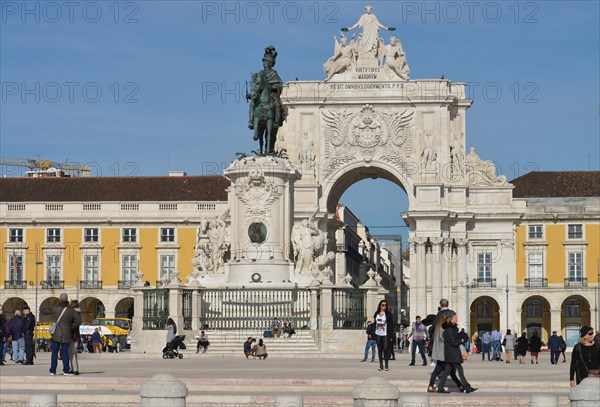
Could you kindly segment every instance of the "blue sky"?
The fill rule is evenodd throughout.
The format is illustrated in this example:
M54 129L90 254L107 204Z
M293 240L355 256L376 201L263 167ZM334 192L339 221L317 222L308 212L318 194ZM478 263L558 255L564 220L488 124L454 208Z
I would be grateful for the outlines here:
M276 68L283 80L323 78L322 64L333 52L333 35L339 36L341 27L353 25L364 11L365 1L324 2L264 1L247 2L195 1L82 1L70 7L59 1L1 1L0 25L0 80L3 88L0 106L0 155L15 157L37 157L90 164L95 175L166 175L169 170L184 170L193 175L220 173L239 152L256 148L246 127L247 105L241 94L251 71L259 71L264 47L273 43L279 52ZM419 1L374 2L373 11L384 24L398 28L393 35L401 39L414 79L439 78L442 74L450 80L468 82L475 103L467 113L467 147L475 146L481 158L493 160L510 180L531 170L599 170L600 14L598 1L423 2ZM342 199L368 226L401 225L399 214L407 208L403 191L387 181L369 180L351 186ZM395 233L397 229L377 229L376 233Z

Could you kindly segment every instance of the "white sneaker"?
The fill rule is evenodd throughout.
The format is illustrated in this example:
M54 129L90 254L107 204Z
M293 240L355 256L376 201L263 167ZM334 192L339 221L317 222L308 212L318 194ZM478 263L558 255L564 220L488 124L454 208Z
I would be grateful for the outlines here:
M433 361L430 365L431 367L435 367L436 365L435 361L434 363Z
M50 376L56 376L56 373L50 373Z

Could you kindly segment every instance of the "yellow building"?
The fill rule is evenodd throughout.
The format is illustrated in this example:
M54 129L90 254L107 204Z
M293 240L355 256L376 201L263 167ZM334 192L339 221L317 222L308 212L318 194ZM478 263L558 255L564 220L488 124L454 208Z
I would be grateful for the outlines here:
M227 191L230 182L222 176L193 177L180 176L176 177L70 178L7 178L0 181L2 196L0 204L0 245L2 249L0 277L4 283L0 292L0 303L6 316L11 317L15 309L21 309L25 303L37 311L53 304L63 291L80 300L83 323L89 323L95 316L126 317L133 311L133 296L131 288L141 277L143 283L155 286L178 270L182 282L192 272L196 238L201 220L215 218L227 210ZM38 313L40 320L44 321L47 317Z

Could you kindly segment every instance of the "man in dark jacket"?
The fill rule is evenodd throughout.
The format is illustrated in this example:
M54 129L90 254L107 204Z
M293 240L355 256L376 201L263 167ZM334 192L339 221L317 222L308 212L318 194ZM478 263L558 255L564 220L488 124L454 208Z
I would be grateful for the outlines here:
M548 348L551 354L551 364L557 364L560 353L560 340L558 336L556 331L553 331L548 341Z
M23 313L24 314L23 321L23 328L25 351L25 360L24 365L33 365L34 349L33 339L34 337L34 332L36 324L35 316L31 312L29 306L23 306Z
M15 316L11 319L10 330L10 334L12 342L13 350L13 360L17 363L23 363L24 359L24 347L23 324L23 319L21 316L21 310L15 310Z
M63 368L63 375L69 376L73 374L69 367L69 361L68 350L71 339L72 331L81 324L80 314L76 312L74 308L69 307L68 297L66 293L62 293L59 298L59 302L49 310L39 310L44 313L51 314L56 322L56 329L52 335L51 340L52 353L51 358L50 375L55 376L58 363L58 353L60 349Z
M375 331L376 327L375 324L368 320L366 330L367 340L365 345L364 356L363 360L360 362L367 362L368 358L369 349L371 349L371 362L374 363L375 361L375 346L376 348Z

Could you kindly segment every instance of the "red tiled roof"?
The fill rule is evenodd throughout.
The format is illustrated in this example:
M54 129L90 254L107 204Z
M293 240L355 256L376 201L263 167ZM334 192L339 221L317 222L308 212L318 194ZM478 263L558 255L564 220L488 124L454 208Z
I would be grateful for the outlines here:
M561 171L553 172L547 171L543 172L533 171L509 182L515 186L513 193L513 197L517 198L540 197L600 197L600 171Z
M230 181L222 176L202 176L158 177L150 176L146 177L83 177L61 178L0 178L0 202L85 202L96 201L100 202L143 201L227 201L227 194L226 190L230 185Z

